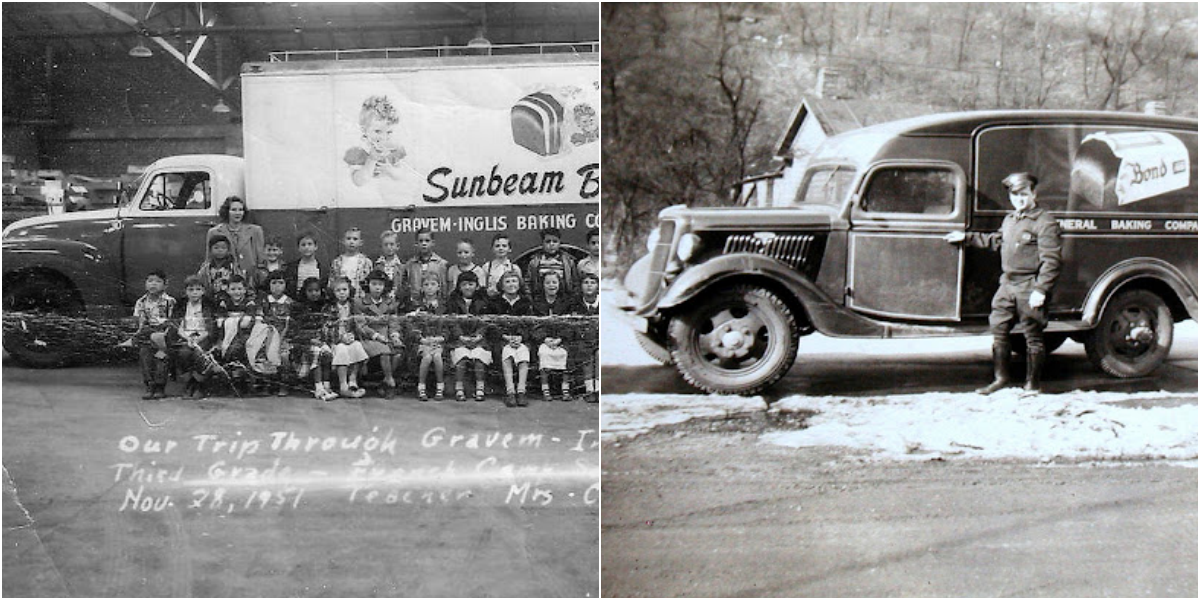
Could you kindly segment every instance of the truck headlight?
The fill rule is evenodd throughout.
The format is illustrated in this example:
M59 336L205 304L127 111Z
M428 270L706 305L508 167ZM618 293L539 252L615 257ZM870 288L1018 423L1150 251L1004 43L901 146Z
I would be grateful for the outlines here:
M661 237L661 231L659 227L655 227L648 236L646 240L646 245L648 252L653 253Z
M677 247L676 254L681 262L686 263L697 253L701 245L701 241L698 235L691 233L687 233L680 237Z

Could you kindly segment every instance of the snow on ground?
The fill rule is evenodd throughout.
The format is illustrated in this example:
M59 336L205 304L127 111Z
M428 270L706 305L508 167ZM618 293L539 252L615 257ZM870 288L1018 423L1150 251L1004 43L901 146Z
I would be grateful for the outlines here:
M681 423L700 418L720 418L766 411L767 405L762 397L716 396L667 394L605 394L602 401L601 414L601 424L602 438L608 440L639 435L650 431L656 427Z
M835 446L861 451L879 460L914 460L970 458L1051 460L1057 457L1085 460L1160 459L1175 460L1196 468L1198 410L1194 397L1166 392L1122 393L1076 391L1021 399L1016 388L986 397L971 393L930 393L869 398L791 396L777 402L768 409L776 414L792 411L816 411L805 430L777 430L762 434L762 442L788 447ZM608 441L638 435L658 427L700 418L717 418L768 410L762 398L658 394L606 394L603 398L601 420L602 437ZM622 290L619 283L609 280L603 282L601 363L608 366L642 366L658 364L641 350L630 328L611 299ZM911 351L912 340L844 340L811 335L800 343L800 353L840 353L881 356ZM986 356L991 342L988 336L937 339L938 352L977 351ZM1176 325L1175 347L1197 345L1197 323L1190 321ZM1139 407L1129 406L1157 400L1167 406Z
M1168 392L1137 393L1075 392L1021 398L1016 387L990 396L944 392L871 398L815 397L793 396L773 404L771 412L816 411L805 430L767 432L761 441L789 447L834 446L864 450L876 458L892 460L927 459L933 457L1054 459L1058 457L1076 459L1193 459L1197 457L1197 405L1193 402L1175 406L1135 407L1112 404L1182 397Z

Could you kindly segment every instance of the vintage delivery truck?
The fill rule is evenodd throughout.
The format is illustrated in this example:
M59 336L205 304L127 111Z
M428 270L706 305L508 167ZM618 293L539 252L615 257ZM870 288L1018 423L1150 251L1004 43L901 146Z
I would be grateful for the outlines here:
M365 254L378 257L380 232L399 231L402 257L411 256L414 233L423 227L434 231L439 253L453 262L456 241L465 238L475 241L479 263L489 258L493 235L510 234L514 258L526 256L540 244L539 231L549 226L562 230L564 249L582 256L588 230L599 225L598 44L505 47L503 56L449 55L344 60L364 53L273 55L270 62L245 64L242 71L244 157L213 155L176 156L160 159L149 167L136 188L118 208L24 219L3 231L3 311L37 311L97 319L129 316L150 269L166 270L170 292L177 294L185 276L195 273L206 255L205 231L219 222L218 209L228 195L245 198L252 222L284 240L285 258L295 257L295 237L302 232L315 231L319 239L318 258L327 264L340 250L341 232L353 226L362 229ZM37 318L28 318L5 334L4 347L13 358L32 366L60 365L66 353L39 333ZM374 144L385 149L391 169L364 173L362 157ZM382 112L392 116L381 127L372 116Z
M673 207L662 211L647 254L632 267L624 283L630 294L624 305L647 352L663 362L673 362L686 380L706 392L751 394L774 384L794 365L799 337L815 332L838 337L913 338L986 333L991 298L999 285L999 253L950 243L943 238L953 231L993 232L1011 209L1001 182L1009 172L1031 172L1039 178L1038 203L1058 219L1063 235L1063 265L1049 302L1048 350L1070 338L1082 342L1093 364L1116 378L1145 376L1161 364L1171 348L1174 322L1197 318L1197 120L1104 112L1003 111L933 115L867 127L830 138L812 154L793 205L766 209Z

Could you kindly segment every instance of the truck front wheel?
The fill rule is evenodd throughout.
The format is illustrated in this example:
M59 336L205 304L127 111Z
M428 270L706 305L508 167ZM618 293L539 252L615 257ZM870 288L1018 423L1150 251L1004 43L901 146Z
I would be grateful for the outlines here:
M63 335L63 324L55 322L62 316L72 317L84 315L84 305L68 281L44 275L25 276L4 286L3 308L5 315L3 347L15 361L25 366L36 368L50 368L66 365L73 355L63 342L70 339L70 335Z
M1122 378L1142 377L1154 371L1165 359L1169 353L1173 339L1173 319L1169 307L1158 294L1145 290L1130 290L1119 294L1110 300L1103 312L1097 326L1085 339L1085 349L1091 362L1110 376Z
M794 365L798 343L798 335L795 317L786 304L773 292L759 287L741 285L713 292L671 319L667 333L672 342L671 355L679 371L689 383L709 393L750 395L765 389L780 379Z
M672 359L670 352L667 350L664 343L658 339L640 331L635 331L634 333L640 347L653 359L661 364L666 365L671 363Z

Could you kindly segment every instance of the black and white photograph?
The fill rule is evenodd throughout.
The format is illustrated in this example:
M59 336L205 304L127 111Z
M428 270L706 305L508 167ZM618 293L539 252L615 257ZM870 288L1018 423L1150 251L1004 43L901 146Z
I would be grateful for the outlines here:
M188 2L4 2L3 7L3 593L4 597L594 597L600 593L599 289L601 284L599 3Z
M692 597L1193 597L1197 596L1197 9L1192 3L605 3L601 7L604 273L601 288L602 596Z

